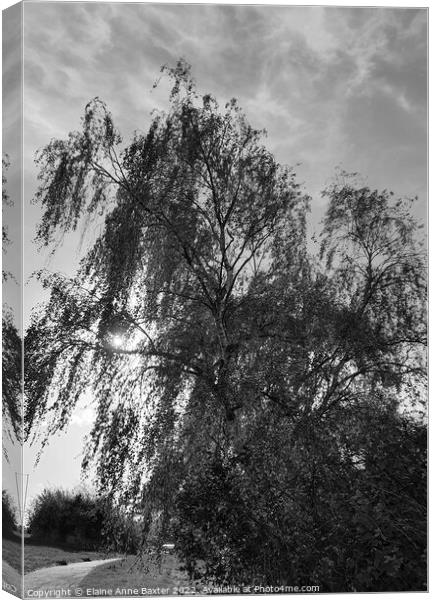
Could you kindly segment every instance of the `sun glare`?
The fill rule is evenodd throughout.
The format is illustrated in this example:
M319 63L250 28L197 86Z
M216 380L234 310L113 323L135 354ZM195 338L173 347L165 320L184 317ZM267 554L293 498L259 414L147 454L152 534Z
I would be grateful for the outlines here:
M112 346L117 349L118 349L122 347L124 343L122 336L118 335L113 335L111 341Z

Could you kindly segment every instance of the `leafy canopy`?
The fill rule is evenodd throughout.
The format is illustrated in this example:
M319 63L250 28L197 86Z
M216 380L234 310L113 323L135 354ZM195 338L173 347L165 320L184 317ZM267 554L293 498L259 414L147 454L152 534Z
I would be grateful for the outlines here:
M104 104L97 98L86 107L82 132L71 133L67 141L52 141L39 156L42 183L37 195L45 210L37 236L44 245L52 242L56 233L75 229L83 215L105 214L104 230L82 262L79 275L73 280L41 273L42 282L53 290L47 311L36 316L26 339L32 360L28 362L28 423L45 414L48 407L56 413L56 427L62 427L84 389L93 386L99 406L95 437L112 422L109 418L132 419L140 397L145 408L157 402L167 410L183 396L192 400L204 385L215 397L214 404L230 413L234 399L224 390L232 352L248 333L237 329L238 316L255 300L251 287L272 276L282 258L299 270L304 241L305 198L300 192L291 170L280 166L261 143L261 133L250 126L234 100L227 104L222 114L212 96L199 97L183 63L168 73L174 80L169 113L155 115L147 135L136 135L131 144L120 151L121 139Z

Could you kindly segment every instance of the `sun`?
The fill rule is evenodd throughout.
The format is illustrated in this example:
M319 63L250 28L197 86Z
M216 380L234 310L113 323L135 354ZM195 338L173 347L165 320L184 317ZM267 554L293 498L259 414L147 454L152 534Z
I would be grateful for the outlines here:
M111 344L114 348L118 349L122 347L124 344L124 340L122 336L118 335L113 335L111 339Z

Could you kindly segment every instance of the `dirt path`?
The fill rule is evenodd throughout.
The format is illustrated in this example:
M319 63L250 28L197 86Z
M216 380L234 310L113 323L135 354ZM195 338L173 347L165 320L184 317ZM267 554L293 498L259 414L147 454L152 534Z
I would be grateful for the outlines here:
M63 593L59 590L71 590L70 594L62 594L71 596L80 595L75 593L81 581L85 577L96 567L116 561L121 560L118 558L111 558L78 563L73 563L63 566L55 566L36 570L25 575L25 585L26 597L39 598L52 598L56 597L56 591L58 596ZM34 593L42 591L48 592L46 594Z

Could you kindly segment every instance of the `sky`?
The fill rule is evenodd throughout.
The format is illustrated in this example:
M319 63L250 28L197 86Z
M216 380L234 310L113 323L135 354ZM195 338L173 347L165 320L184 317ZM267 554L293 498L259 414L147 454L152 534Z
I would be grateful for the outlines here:
M174 65L181 56L189 62L199 90L212 93L222 104L236 96L253 126L268 130L267 145L281 163L297 166L298 179L312 197L312 224L315 228L324 214L325 202L320 193L332 180L336 167L359 172L371 187L392 189L399 195L420 196L416 212L424 220L426 211L427 174L427 10L415 9L269 6L183 5L33 2L24 4L24 173L25 300L24 315L27 321L34 305L45 298L36 282L28 279L33 271L43 266L72 275L79 259L78 235L69 236L61 250L52 258L32 244L41 209L31 202L37 186L37 172L34 162L35 151L56 137L64 138L70 130L78 129L86 103L96 95L105 100L126 141L136 129L147 131L151 109L167 107L167 86L152 89L163 64ZM71 487L78 483L83 437L89 430L92 412L90 407L77 411L68 430L50 443L36 469L32 467L35 449L27 453L30 499L47 484ZM13 195L16 167L10 164L11 190ZM2 147L14 146L6 133Z

